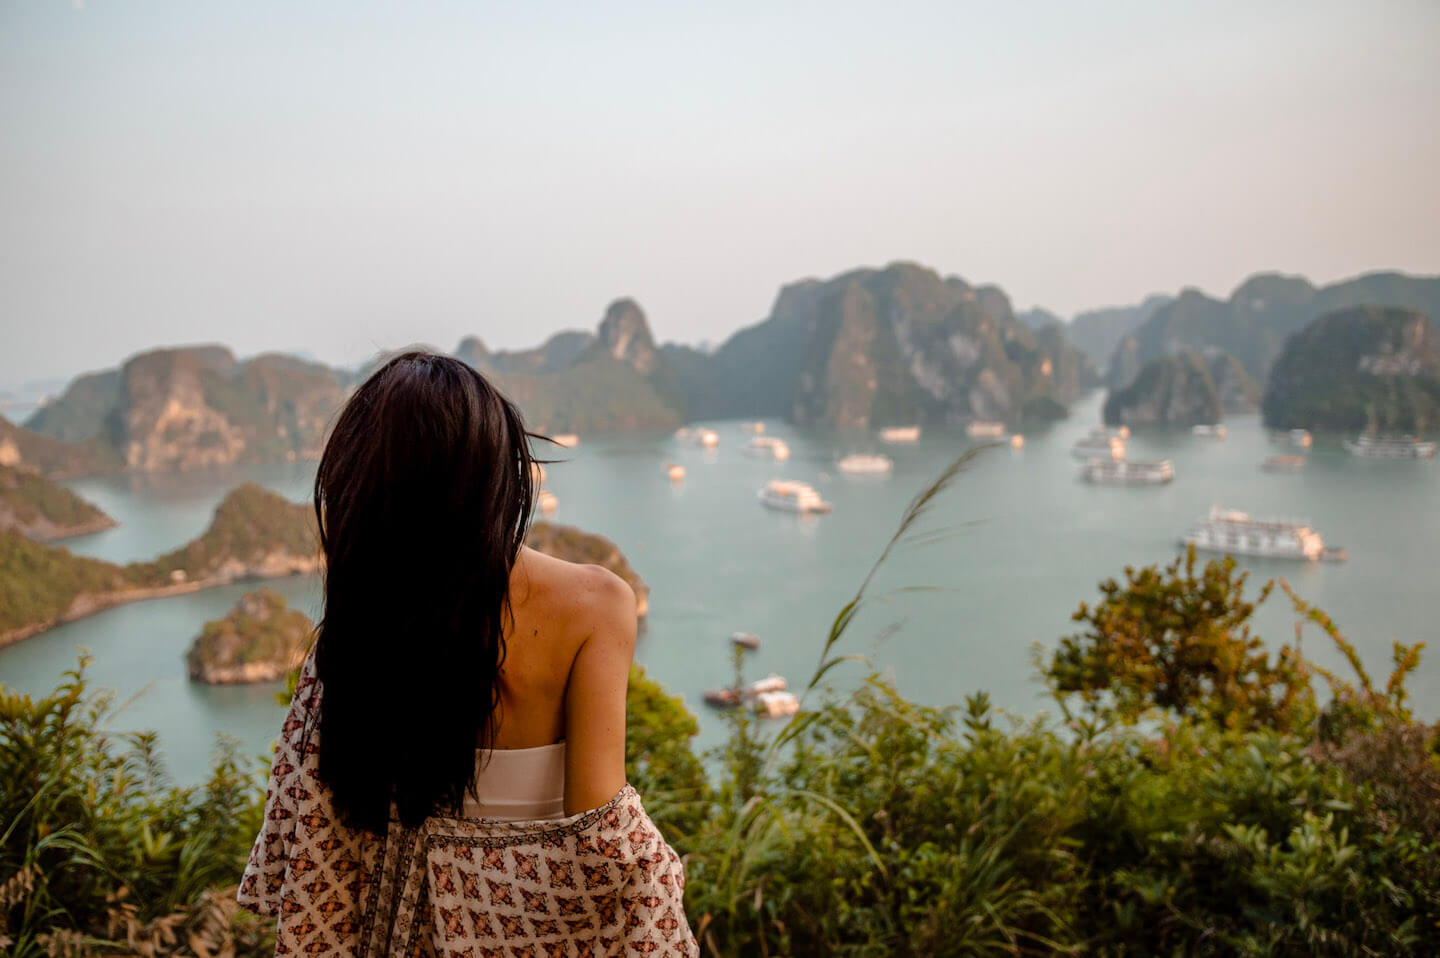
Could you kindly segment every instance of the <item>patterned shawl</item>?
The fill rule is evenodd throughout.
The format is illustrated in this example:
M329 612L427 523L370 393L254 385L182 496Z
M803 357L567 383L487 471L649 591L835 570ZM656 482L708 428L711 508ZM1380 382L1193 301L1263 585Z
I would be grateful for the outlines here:
M697 956L699 951L683 911L684 868L644 810L639 796L629 784L602 807L555 821L513 822L433 816L414 829L392 820L385 836L344 827L316 773L319 686L311 656L306 662L280 737L269 785L264 820L239 889L239 904L257 914L278 918L276 955L376 956L403 955L479 958L612 955Z

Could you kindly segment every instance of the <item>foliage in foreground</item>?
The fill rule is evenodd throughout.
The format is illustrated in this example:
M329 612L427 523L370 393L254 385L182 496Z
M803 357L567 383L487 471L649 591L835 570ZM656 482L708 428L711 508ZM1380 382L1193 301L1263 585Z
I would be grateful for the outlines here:
M170 785L159 762L153 733L113 734L107 730L112 698L86 690L81 663L52 694L34 699L0 686L0 950L17 956L118 951L152 954L216 952L227 942L259 947L267 929L236 914L233 889L261 818L264 791L256 775L237 757L233 743L222 743L207 782L193 789Z
M1323 671L1289 647L1268 654L1247 626L1255 608L1232 564L1214 561L1198 571L1189 555L1170 567L1126 571L1126 581L1102 583L1100 603L1076 613L1085 628L1040 664L1066 722L1011 720L978 694L947 710L918 707L873 674L847 695L823 694L825 676L851 658L834 652L868 595L869 579L835 619L801 715L770 733L739 713L708 777L690 746L695 719L638 671L632 678L628 772L688 867L687 907L704 951L713 955L1152 954L1347 955L1440 953L1440 770L1436 728L1412 720L1404 688L1420 649L1397 646L1392 677L1378 688L1330 619L1291 594L1297 615L1328 633L1355 667L1353 683ZM80 943L101 952L262 953L264 929L228 904L258 820L261 781L223 753L208 784L196 790L171 789L155 769L152 737L107 735L103 701L87 696L76 673L53 696L33 702L5 692L0 733L0 946L22 955L62 952ZM959 467L915 502L881 561L900 543Z

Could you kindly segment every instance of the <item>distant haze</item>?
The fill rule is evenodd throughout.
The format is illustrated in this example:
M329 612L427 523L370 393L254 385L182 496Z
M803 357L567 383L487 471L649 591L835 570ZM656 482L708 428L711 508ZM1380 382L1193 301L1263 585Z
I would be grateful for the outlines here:
M1039 305L1063 315L1194 285L1221 297L1252 272L1281 269L1323 283L1377 268L1440 273L1440 5L1433 2L1150 4L779 3L671 4L304 4L10 0L0 11L0 386L103 367L150 346L216 340L242 353L300 349L328 362L354 362L378 349L421 340L450 350L467 333L495 348L531 345L559 328L592 328L612 298L636 297L661 340L716 340L765 316L780 284L904 258L1005 289L1020 309Z

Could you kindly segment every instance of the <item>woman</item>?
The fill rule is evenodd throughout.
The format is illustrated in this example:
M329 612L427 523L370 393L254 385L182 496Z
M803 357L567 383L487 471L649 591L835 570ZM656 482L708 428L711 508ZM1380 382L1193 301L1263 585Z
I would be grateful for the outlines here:
M696 955L682 907L684 869L624 780L625 696L636 630L635 598L627 583L600 567L569 564L524 547L535 492L527 433L517 409L474 370L457 359L411 351L389 361L360 387L339 415L314 480L316 518L326 563L324 614L281 733L265 813L238 895L243 907L278 918L277 954L592 955L623 953Z

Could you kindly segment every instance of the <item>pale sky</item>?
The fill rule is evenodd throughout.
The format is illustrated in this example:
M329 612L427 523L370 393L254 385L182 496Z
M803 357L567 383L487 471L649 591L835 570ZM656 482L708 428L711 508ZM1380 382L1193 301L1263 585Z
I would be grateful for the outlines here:
M661 340L718 339L765 316L782 283L905 258L1007 290L1019 309L1039 305L1064 314L1193 285L1222 297L1250 273L1278 268L1324 283L1378 268L1440 274L1440 2L1419 2L852 3L403 3L0 0L0 386L107 366L152 345L219 340L241 353L293 348L337 363L412 341L450 348L466 333L503 348L534 344L556 329L593 326L613 297L637 297Z

